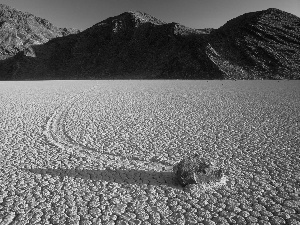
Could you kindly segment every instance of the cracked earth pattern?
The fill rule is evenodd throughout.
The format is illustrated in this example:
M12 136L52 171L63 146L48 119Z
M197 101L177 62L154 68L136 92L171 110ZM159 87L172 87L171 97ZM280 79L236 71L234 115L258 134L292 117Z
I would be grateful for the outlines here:
M39 224L107 224L111 225L160 224L300 224L300 81L92 81L26 81L22 82L0 82L0 225ZM217 160L224 169L226 175L219 185L179 187L172 172L172 167L184 157L196 153L212 160Z

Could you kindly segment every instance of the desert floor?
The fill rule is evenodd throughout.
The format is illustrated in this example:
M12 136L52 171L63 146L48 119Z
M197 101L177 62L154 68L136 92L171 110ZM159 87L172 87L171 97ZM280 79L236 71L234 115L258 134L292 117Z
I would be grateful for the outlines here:
M127 81L38 81L0 82L0 224L186 224L300 224L300 81ZM215 161L224 168L226 175L220 185L192 186L183 188L178 185L172 173L172 166L184 157L197 153Z

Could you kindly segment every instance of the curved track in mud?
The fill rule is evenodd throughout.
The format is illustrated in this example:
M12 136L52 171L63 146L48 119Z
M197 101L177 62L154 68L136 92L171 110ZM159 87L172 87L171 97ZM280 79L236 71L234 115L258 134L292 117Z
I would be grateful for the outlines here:
M145 156L142 154L146 151L132 141L129 142L123 139L121 142L127 142L129 153L126 154L116 153L105 148L100 149L95 143L85 144L73 138L66 127L68 118L73 117L69 114L72 110L79 114L94 106L98 100L99 96L97 93L97 89L95 87L88 90L76 94L63 104L55 109L53 114L49 118L45 127L44 134L49 142L62 150L67 152L72 155L76 155L79 157L92 157L93 160L98 159L109 161L114 168L130 169L133 165L136 169L140 169L148 171L168 171L169 173L168 178L173 179L171 186L175 185L174 181L173 166L182 159L181 158L170 160L158 156L153 149L153 156L149 155ZM204 191L216 188L227 184L228 178L225 174L219 182L210 182L199 186ZM138 157L132 152L132 148L138 149L139 155Z
M91 149L84 145L75 141L73 138L66 134L66 130L64 124L65 124L65 120L68 115L68 112L73 105L86 93L84 92L77 94L64 104L60 106L55 109L53 114L48 119L45 127L44 134L49 142L50 143L54 145L63 150L65 150L71 153L74 152L78 152L86 150L92 150L96 151L95 149Z
M125 164L132 163L133 161L137 162L140 166L149 168L149 166L158 169L169 167L173 166L177 162L168 160L160 160L156 157L145 157L137 156L130 154L117 154L106 151L102 149L103 151L99 150L96 146L88 146L74 139L68 132L66 128L66 119L70 116L69 113L70 109L78 109L78 111L85 111L84 107L77 107L81 100L91 105L97 100L97 95L96 88L92 88L88 90L75 95L69 100L64 104L60 106L55 109L53 114L48 119L43 133L46 137L48 142L54 145L60 149L69 153L72 155L84 156L88 156L96 158L100 158L112 161L118 161L119 163L125 160ZM130 143L133 145L138 148L134 143ZM140 164L145 164L144 166Z
M70 117L69 113L72 109L77 111L78 114L81 111L85 111L85 105L93 106L97 100L97 92L95 87L88 90L75 95L64 104L56 108L53 114L49 118L45 127L44 134L49 142L62 150L67 152L72 155L84 156L85 157L89 156L91 157L114 162L117 162L117 167L125 167L129 164L133 164L137 163L139 168L150 169L160 171L165 170L172 172L173 167L176 163L176 161L163 159L155 156L151 157L136 156L133 154L119 154L107 151L106 149L99 150L95 144L85 145L68 134L66 127L68 117ZM209 189L218 187L226 184L228 178L225 175L220 182L212 182L203 186L204 189ZM138 149L143 153L143 149L131 141L130 145ZM85 104L80 104L80 102L84 102ZM180 157L177 161L180 161Z

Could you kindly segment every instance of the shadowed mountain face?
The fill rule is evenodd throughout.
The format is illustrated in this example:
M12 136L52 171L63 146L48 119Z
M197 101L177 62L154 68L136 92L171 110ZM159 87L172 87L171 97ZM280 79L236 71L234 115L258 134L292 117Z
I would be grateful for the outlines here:
M166 23L147 14L139 12L127 12L115 17L109 18L79 33L75 30L57 28L45 20L6 7L1 5L0 12L0 27L0 50L4 49L0 63L0 79L142 79L272 79L276 78L299 79L300 60L300 19L293 15L274 9L245 14L230 21L217 30L209 29L192 29L176 23ZM11 12L18 14L14 16L4 16ZM14 19L12 23L8 18L18 18L22 15L20 20ZM9 46L14 46L10 52Z

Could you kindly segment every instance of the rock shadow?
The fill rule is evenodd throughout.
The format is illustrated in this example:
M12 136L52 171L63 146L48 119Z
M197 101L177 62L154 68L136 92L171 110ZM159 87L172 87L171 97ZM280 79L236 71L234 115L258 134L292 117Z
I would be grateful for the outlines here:
M169 171L160 171L162 172L154 171L150 171L131 169L113 169L99 170L77 169L64 169L37 168L33 169L25 169L23 170L37 174L54 176L58 176L63 179L65 177L71 177L84 179L98 181L103 181L120 183L125 184L140 184L157 185L155 186L163 185L167 185L173 187L179 187L175 177L174 176L173 172Z

